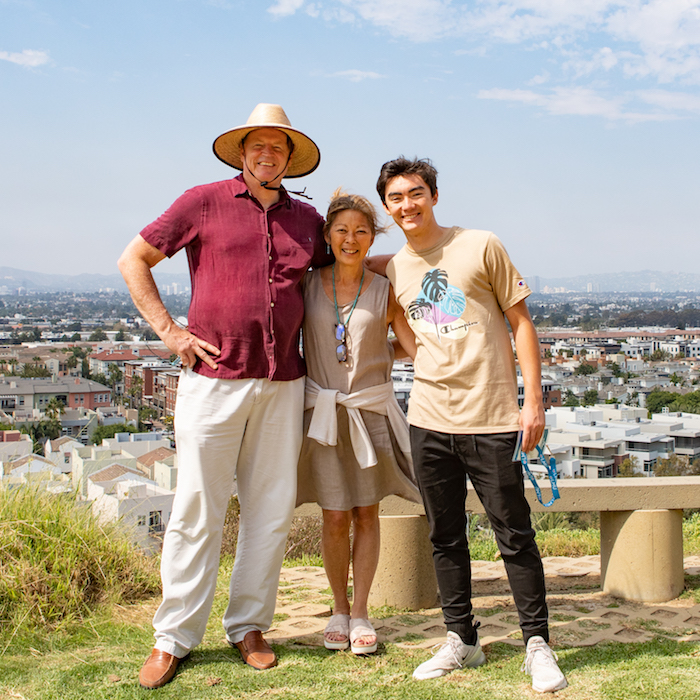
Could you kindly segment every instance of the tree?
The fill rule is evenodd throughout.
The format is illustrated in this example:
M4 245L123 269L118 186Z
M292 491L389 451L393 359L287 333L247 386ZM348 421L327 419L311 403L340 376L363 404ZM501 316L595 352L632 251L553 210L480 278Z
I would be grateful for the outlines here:
M104 330L99 328L93 331L89 337L89 342L96 342L107 341L108 337Z
M135 400L138 398L140 403L141 394L143 385L143 378L136 376L132 377L131 385L128 391L128 393L131 398L131 406L133 409Z
M108 373L109 385L113 391L116 391L116 385L120 383L123 379L123 373L116 363L110 363L108 366Z
M682 377L675 372L669 377L669 379L670 383L675 386L682 386L684 385L684 381Z
M124 424L117 424L115 425L99 426L92 434L91 442L95 445L101 445L103 440L107 438L113 438L118 433L135 433L139 430L133 426Z
M649 355L652 361L661 361L670 359L670 354L668 352L658 349Z
M21 377L26 378L51 377L51 372L46 367L35 362L31 363L25 363L20 374ZM38 359L40 363L42 358L33 358Z
M140 430L150 429L153 420L158 417L158 413L156 409L146 406L140 406L138 413L138 421Z
M76 332L71 336L70 341L73 342L80 342L81 338L81 337L80 333Z
M107 377L102 373L96 373L98 374L90 375L90 379L105 386L109 386L109 381Z
M595 389L585 390L581 403L585 406L597 404L598 398L598 393Z
M607 362L607 366L612 372L613 376L617 378L623 376L623 372L620 367L618 363L614 362Z
M33 452L39 454L43 452L43 447L46 441L58 438L61 432L61 423L57 420L44 420L33 424L23 425L20 428L21 432L30 436L33 442Z
M636 471L639 467L638 461L636 457L630 456L621 463L618 468L618 476L625 477L634 477L641 476L643 475Z
M585 363L581 363L574 371L574 375L580 376L584 376L592 374L597 371L595 367L589 364Z
M50 420L59 420L60 416L65 413L65 404L61 401L59 401L56 397L52 397L48 403L44 412Z
M691 476L700 475L700 460L695 460L691 463L689 457L673 453L667 458L658 460L654 470L655 476Z
M563 403L564 406L571 407L579 406L579 400L571 390L567 388L565 395L565 399Z

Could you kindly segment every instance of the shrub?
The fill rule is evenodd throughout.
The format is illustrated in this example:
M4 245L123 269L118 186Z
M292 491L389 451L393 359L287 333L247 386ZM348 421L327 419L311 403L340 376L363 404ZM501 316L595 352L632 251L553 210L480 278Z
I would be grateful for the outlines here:
M321 545L323 521L321 516L314 517L305 516L293 518L287 540L285 555L285 561L287 565L322 565L321 552ZM221 555L235 557L236 546L239 528L240 508L237 496L232 496L229 502L223 532Z
M596 529L576 530L559 528L536 532L536 540L542 556L556 556L577 557L591 555L598 555L600 551L600 532Z
M11 638L20 630L39 626L44 631L51 631L71 622L83 620L103 605L130 602L157 593L160 588L157 558L148 558L130 542L123 530L115 524L107 526L98 523L89 506L78 504L73 495L55 495L28 486L8 491L0 491L0 637Z

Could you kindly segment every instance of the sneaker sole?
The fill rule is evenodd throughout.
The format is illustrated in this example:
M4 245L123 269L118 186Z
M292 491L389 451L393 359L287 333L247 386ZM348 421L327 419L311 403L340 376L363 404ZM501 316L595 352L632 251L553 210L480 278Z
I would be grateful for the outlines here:
M540 693L555 692L564 689L569 685L565 677L560 683L553 687L537 687L533 682L532 686L533 690Z
M418 680L429 680L441 677L447 675L456 669L446 670L438 669L434 672L427 674L416 674L417 668L412 675L413 679ZM480 649L480 654L475 658L463 664L461 668L475 668L485 664L487 660L482 649Z

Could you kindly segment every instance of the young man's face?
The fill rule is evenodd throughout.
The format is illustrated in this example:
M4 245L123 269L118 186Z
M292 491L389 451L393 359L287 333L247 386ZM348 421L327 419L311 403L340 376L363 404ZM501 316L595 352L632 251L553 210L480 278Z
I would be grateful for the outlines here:
M431 195L430 188L419 175L411 174L398 176L388 181L385 192L385 209L399 227L407 234L416 235L433 225L434 221L433 209L438 199L438 194Z
M277 129L271 128L261 128L250 132L241 148L241 155L244 162L244 168L256 177L259 181L271 183L279 178L286 172L289 156L289 147L285 133Z

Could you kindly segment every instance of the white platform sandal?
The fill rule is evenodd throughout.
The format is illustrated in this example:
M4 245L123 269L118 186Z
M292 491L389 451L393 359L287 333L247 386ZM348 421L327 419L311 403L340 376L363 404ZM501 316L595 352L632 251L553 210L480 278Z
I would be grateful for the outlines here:
M356 618L358 619L351 619L349 625L350 633L349 631L350 644L352 653L359 655L370 654L376 652L377 648L377 635L371 623L366 619ZM359 644L357 643L363 636L374 636L375 640L374 644Z
M346 650L350 645L350 634L349 630L350 620L350 615L346 614L334 614L331 617L324 630L324 645L326 649L333 650ZM329 634L345 635L345 639L342 641L329 640L326 635Z

